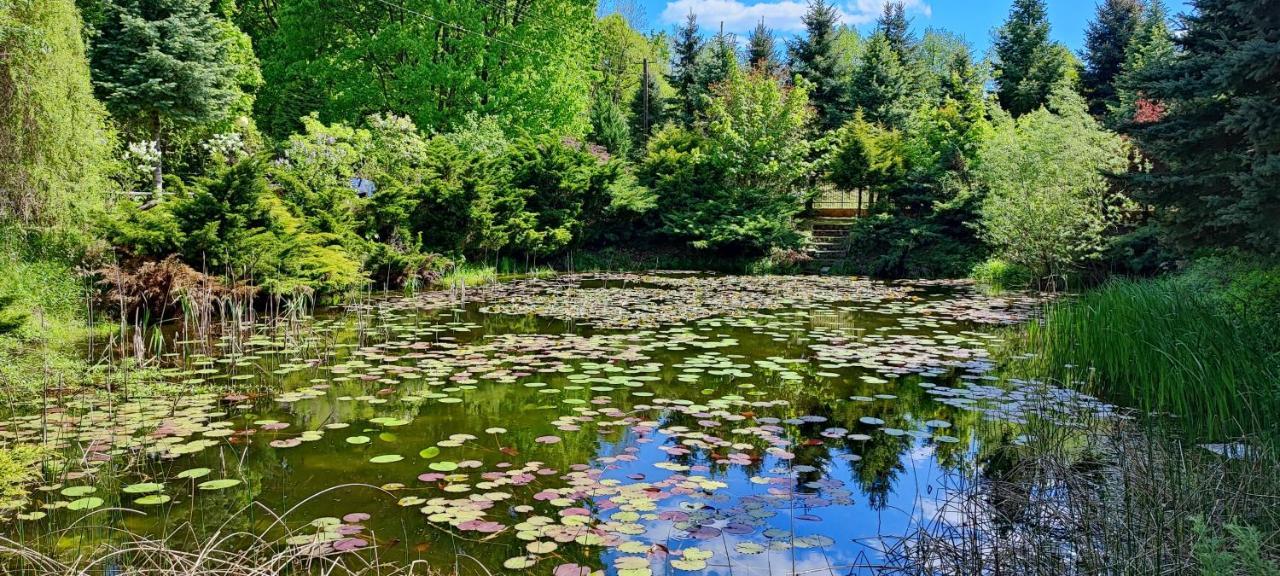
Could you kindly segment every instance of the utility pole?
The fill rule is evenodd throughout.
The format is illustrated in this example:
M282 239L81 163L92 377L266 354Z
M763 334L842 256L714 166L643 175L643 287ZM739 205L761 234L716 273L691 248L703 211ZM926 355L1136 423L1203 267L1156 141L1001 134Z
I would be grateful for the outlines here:
M643 122L643 130L646 137L650 134L650 125L649 86L650 84L649 79L648 60L646 56L642 61L643 67L643 75L642 82L644 119Z

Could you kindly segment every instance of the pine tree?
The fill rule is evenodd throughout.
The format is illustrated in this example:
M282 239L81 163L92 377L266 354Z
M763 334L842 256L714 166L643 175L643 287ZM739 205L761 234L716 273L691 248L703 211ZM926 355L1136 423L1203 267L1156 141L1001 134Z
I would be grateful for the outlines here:
M675 117L685 125L691 125L695 118L697 107L697 100L701 97L698 85L698 61L703 45L695 13L690 12L684 24L677 30L673 43L673 61L669 81L675 90L676 96L673 102Z
M770 76L775 76L780 73L781 66L777 58L778 57L775 37L773 31L766 27L762 19L751 32L748 38L747 57L747 62L750 67Z
M1129 127L1140 148L1155 166L1150 172L1134 176L1138 198L1156 205L1174 236L1196 246L1237 247L1267 255L1280 255L1280 126L1275 113L1280 90L1280 39L1274 32L1280 28L1280 12L1272 0L1194 0L1192 13L1185 17L1185 34L1174 39L1180 52L1165 65L1143 71L1133 89L1152 110Z
M851 109L849 105L845 66L840 60L837 50L837 24L839 14L835 7L824 0L810 0L803 20L807 33L788 43L788 53L791 69L811 84L810 101L816 110L816 121L821 128L830 129L840 126L849 116Z
M217 120L226 116L237 96L235 81L236 68L230 60L230 49L207 0L112 0L92 47L93 76L97 92L115 117L124 121L130 128L151 138L161 151L171 130ZM163 191L163 162L157 162L154 171L155 192Z
M1084 58L1085 68L1082 83L1089 100L1090 112L1099 117L1109 108L1115 105L1116 93L1114 82L1126 57L1126 52L1142 17L1142 6L1139 0L1105 0L1098 8L1094 20L1090 22L1086 31Z
M997 96L1002 107L1015 117L1037 109L1047 103L1051 92L1068 74L1068 63L1063 56L1063 49L1049 41L1050 26L1047 17L1044 0L1014 0L1008 20L998 31L994 47L997 56L996 69Z
M1138 79L1149 70L1157 70L1169 65L1175 55L1175 48L1164 6L1160 0L1150 0L1134 33L1119 72L1114 82L1116 94L1114 99L1108 103L1108 118L1111 124L1120 125L1134 121L1140 95L1137 88Z
M622 107L613 100L612 96L602 91L596 95L590 111L591 129L590 137L593 142L603 146L613 155L625 157L630 153L633 141L626 115Z
M876 33L867 44L860 63L854 70L852 82L852 102L855 108L862 110L867 121L894 129L903 127L912 107L909 101L910 80L908 74L892 47L889 39L883 33Z
M905 63L912 59L915 41L909 30L910 22L905 15L905 3L900 0L885 3L882 14L877 21L877 32L884 35L891 49L897 54L900 61Z

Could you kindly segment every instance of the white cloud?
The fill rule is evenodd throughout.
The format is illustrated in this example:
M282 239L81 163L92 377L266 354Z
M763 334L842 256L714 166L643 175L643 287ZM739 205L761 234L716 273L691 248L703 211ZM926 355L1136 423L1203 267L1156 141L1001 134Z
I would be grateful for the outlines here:
M665 24L676 24L682 22L690 11L696 14L700 25L706 30L717 30L723 21L725 32L742 34L748 32L763 18L767 26L782 34L787 35L802 31L804 27L801 19L807 8L806 0L762 0L749 4L739 0L671 0L664 9L660 18ZM836 0L836 7L840 11L842 23L850 25L860 25L872 22L882 13L883 5L889 0ZM910 14L927 17L931 15L931 8L925 0L906 0L905 5Z

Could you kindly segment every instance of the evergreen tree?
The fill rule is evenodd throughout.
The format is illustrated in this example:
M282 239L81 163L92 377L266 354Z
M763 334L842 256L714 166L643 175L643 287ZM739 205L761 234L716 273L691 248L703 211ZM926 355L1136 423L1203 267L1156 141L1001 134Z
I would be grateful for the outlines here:
M622 107L608 93L600 92L595 97L591 110L591 123L592 127L590 137L593 142L603 146L614 156L625 157L630 153L632 141L628 120Z
M173 130L226 118L238 94L235 83L235 69L226 37L207 0L114 0L106 9L105 17L93 43L92 56L94 82L98 93L114 116L137 132L151 138L162 153L168 136ZM154 163L153 179L156 192L163 191L163 160Z
M1126 52L1142 17L1142 6L1139 0L1105 0L1098 8L1094 20L1089 23L1085 39L1083 87L1088 97L1091 112L1096 116L1102 115L1108 108L1115 105L1116 93L1114 82L1126 58Z
M994 46L997 58L996 69L997 96L1002 107L1015 117L1037 109L1047 102L1052 91L1068 74L1068 63L1063 56L1063 49L1049 41L1050 26L1047 18L1044 0L1014 0L1008 20L998 31Z
M1175 49L1164 6L1160 0L1150 0L1134 33L1130 44L1125 53L1125 59L1114 82L1115 98L1108 105L1108 116L1111 124L1122 125L1135 119L1139 97L1137 89L1138 79L1149 70L1157 70L1169 65L1175 55Z
M810 0L803 19L807 33L788 43L788 53L791 69L811 84L809 98L816 111L816 119L819 126L825 130L841 126L850 114L845 68L839 56L837 43L839 14L835 7L824 0Z
M669 81L675 91L676 96L673 102L674 114L679 121L686 125L691 125L695 119L698 100L701 96L698 83L698 59L703 47L703 43L695 14L690 12L682 26L677 30L673 43L673 61Z
M1280 255L1280 126L1275 113L1280 94L1280 38L1280 13L1274 1L1242 0L1194 0L1192 14L1185 17L1186 32L1174 40L1180 52L1164 66L1148 68L1138 78L1134 88L1147 110L1131 125L1132 135L1155 166L1150 172L1134 176L1138 198L1156 205L1176 237L1199 246L1237 247L1263 254Z
M762 19L751 32L748 38L747 57L747 64L752 68L770 76L777 76L781 71L781 66L777 58L778 57L775 37L772 30L766 27Z
M0 2L0 220L45 225L74 220L77 211L100 201L106 184L105 171L111 151L111 135L106 126L106 111L93 97L79 17L73 0L15 0Z
M877 21L877 32L884 35L890 47L897 55L900 61L905 63L912 59L915 41L909 30L910 23L905 14L905 3L900 0L885 3L881 17Z
M697 103L696 108L700 111L704 110L706 105L705 99L710 95L714 87L726 81L730 75L738 66L738 60L735 41L732 35L720 32L704 45L703 49L698 58L695 75L701 97Z
M953 55L945 73L940 80L939 88L943 102L953 102L958 105L961 115L967 118L981 118L984 112L984 81L981 69L976 65L967 47L962 47Z
M852 82L852 102L855 108L862 110L866 120L889 128L901 128L910 114L910 81L907 70L902 64L887 37L881 33L876 33L868 43L860 63L854 70Z

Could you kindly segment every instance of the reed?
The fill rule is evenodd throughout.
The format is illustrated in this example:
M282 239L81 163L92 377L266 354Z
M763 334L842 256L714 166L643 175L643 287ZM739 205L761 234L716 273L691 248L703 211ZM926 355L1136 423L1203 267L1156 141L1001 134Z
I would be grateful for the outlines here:
M1031 356L1025 362L1037 375L1087 387L1090 392L1121 400L1146 411L1176 414L1185 429L1201 440L1220 440L1251 436L1275 437L1274 419L1280 414L1280 363L1259 344L1264 339L1246 324L1236 321L1207 297L1174 278L1143 281L1118 280L1075 298L1048 305L1043 321L1029 326L1019 349Z

